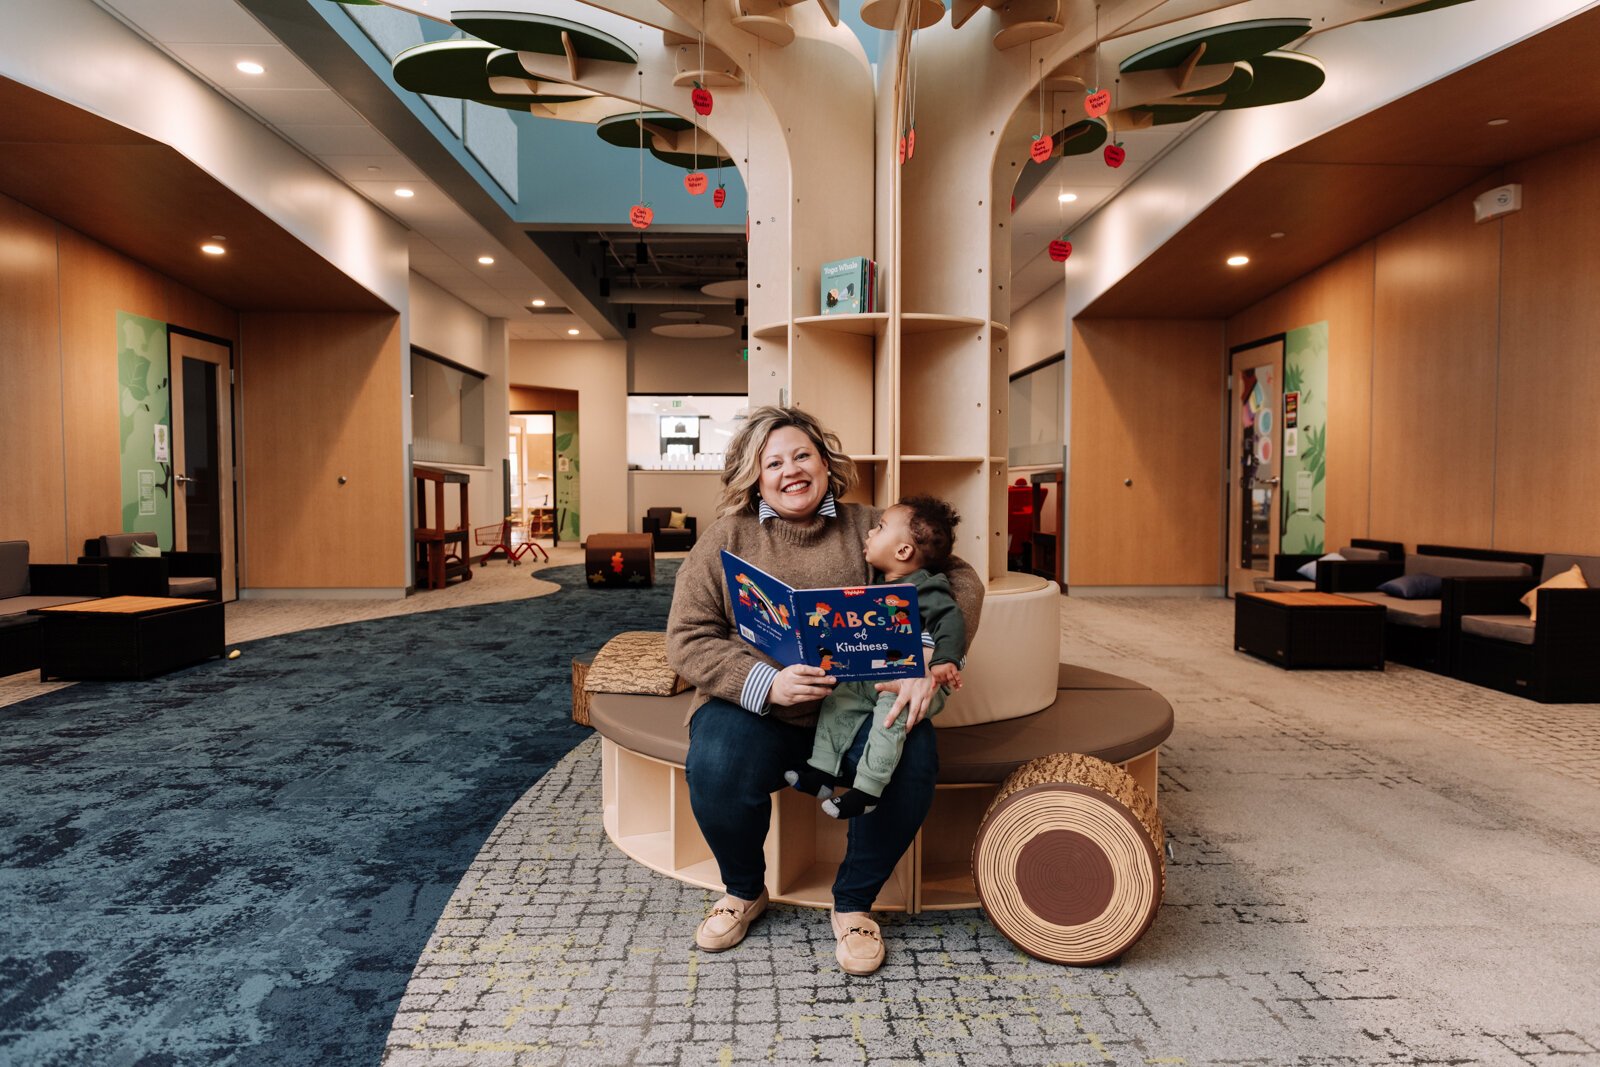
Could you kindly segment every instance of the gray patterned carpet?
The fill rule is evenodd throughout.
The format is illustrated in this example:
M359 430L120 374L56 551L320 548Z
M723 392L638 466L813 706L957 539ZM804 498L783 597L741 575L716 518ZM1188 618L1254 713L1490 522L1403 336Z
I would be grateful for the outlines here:
M386 1065L863 1063L868 1064L1600 1064L1600 707L1547 708L1394 666L1384 673L1285 672L1230 652L1231 605L1222 601L1067 600L1062 645L1067 659L1146 681L1173 700L1179 724L1164 754L1161 805L1175 850L1164 908L1148 935L1116 965L1073 971L1020 956L976 911L887 918L888 963L876 977L849 980L837 971L824 913L775 906L737 950L712 957L694 950L691 931L712 897L622 858L599 828L598 747L586 741L526 793L499 824L448 903L403 998L383 1056Z

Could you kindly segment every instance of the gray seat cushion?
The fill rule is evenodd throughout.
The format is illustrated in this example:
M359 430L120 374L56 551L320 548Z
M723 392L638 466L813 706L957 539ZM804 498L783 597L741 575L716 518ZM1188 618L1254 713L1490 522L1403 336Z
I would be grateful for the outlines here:
M1258 592L1306 592L1315 590L1315 583L1311 581L1299 580L1287 580L1259 579L1255 582Z
M1531 646L1535 639L1535 623L1526 615L1466 615L1461 618L1461 632L1469 634Z
M168 586L169 595L176 597L201 597L209 593L214 593L218 586L214 579L207 577L169 577Z
M1346 560L1359 561L1368 561L1385 560L1389 557L1384 550L1351 546L1346 546L1338 549L1338 554L1343 556Z
M1456 577L1530 577L1533 569L1524 563L1468 559L1453 557L1411 554L1405 558L1404 573L1408 575L1415 574L1427 574L1443 578Z
M11 615L24 614L35 609L100 599L96 597L85 596L35 595L23 595L0 600L0 615Z
M1592 587L1600 586L1600 557L1559 554L1547 554L1545 559L1542 573L1540 577L1541 582L1567 571L1574 565L1578 565L1588 584Z
M25 540L0 541L0 598L14 597L26 594L29 589L29 542Z
M1427 629L1436 629L1440 627L1442 603L1441 599L1422 599L1406 600L1375 591L1367 592L1341 592L1339 595L1385 606L1388 611L1387 621L1394 624Z

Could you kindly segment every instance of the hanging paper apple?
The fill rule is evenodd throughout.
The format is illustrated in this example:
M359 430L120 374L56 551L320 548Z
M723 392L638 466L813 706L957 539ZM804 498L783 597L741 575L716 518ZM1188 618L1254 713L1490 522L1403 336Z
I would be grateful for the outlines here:
M1084 100L1084 109L1089 117L1096 118L1103 116L1110 110L1111 96L1108 90L1100 89L1086 96Z
M1104 161L1108 167L1117 168L1122 165L1126 157L1126 152L1119 142L1113 145L1107 145L1103 151Z
M1057 262L1064 262L1071 256L1072 248L1071 242L1063 239L1056 239L1049 242L1048 253L1051 260Z
M909 160L914 156L916 141L916 130L913 128L908 131L906 138L906 159Z
M1010 198L1010 212L1014 215L1016 208L1016 198L1014 194Z
M897 151L897 163L904 164L906 157L906 137L902 135L898 138Z
M1049 135L1045 135L1032 142L1030 149L1030 156L1033 162L1042 164L1049 159L1053 151L1053 138Z
M704 193L708 186L708 177L704 172L695 171L685 175L683 180L686 190L692 195L698 196Z
M713 192L712 200L715 208L721 209L724 205L726 200L726 190L724 185L719 184Z
M712 112L714 102L712 93L707 89L697 84L690 95L694 111L701 116L709 116Z
M629 221L632 227L641 230L649 227L653 219L653 209L645 203L640 203L632 206L629 212Z

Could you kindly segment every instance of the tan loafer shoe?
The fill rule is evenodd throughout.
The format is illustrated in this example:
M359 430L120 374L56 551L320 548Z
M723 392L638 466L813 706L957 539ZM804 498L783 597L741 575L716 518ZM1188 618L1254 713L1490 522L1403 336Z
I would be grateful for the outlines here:
M696 943L703 950L710 952L719 952L733 947L743 940L751 923L765 911L768 903L768 894L764 889L756 900L748 903L729 896L724 896L701 923L696 932Z
M837 939L836 957L841 967L846 973L859 976L872 974L881 967L885 958L885 951L878 924L865 912L840 913L830 912L832 927Z

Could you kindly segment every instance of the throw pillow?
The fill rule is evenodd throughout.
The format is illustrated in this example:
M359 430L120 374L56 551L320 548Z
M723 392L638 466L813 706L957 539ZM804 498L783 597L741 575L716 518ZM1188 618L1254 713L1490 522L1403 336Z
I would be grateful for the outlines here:
M159 557L161 554L159 547L146 544L142 542L133 542L131 546L131 555L134 557L142 557L146 558L155 557Z
M1336 552L1331 552L1305 564L1296 571L1307 581L1315 581L1317 563L1323 560L1344 560L1346 557Z
M622 693L667 696L680 692L690 687L667 663L665 632L625 632L612 637L596 655L586 675L583 688L590 692Z
M681 511L671 511L669 515L668 528L675 529L686 529L686 513Z
M1413 574L1401 576L1383 583L1377 587L1379 592L1402 599L1430 599L1440 597L1442 592L1442 578L1426 574Z
M1529 609L1531 620L1536 621L1537 615L1537 593L1539 589L1552 588L1589 588L1588 583L1579 565L1575 564L1568 570L1556 575L1537 586L1521 598L1521 602Z

